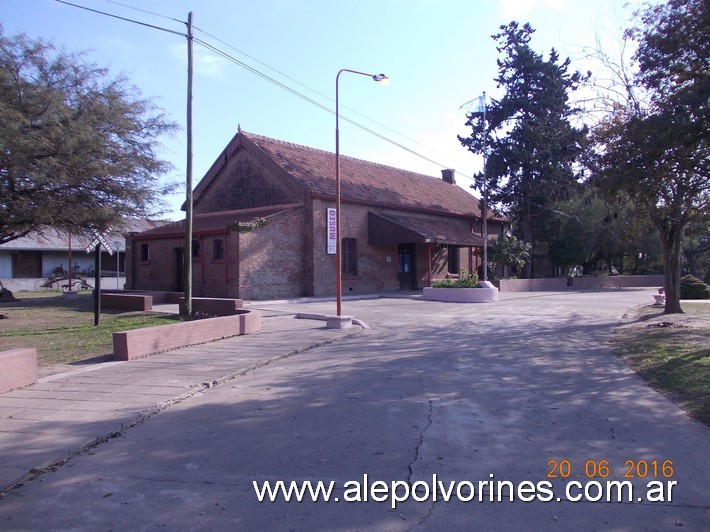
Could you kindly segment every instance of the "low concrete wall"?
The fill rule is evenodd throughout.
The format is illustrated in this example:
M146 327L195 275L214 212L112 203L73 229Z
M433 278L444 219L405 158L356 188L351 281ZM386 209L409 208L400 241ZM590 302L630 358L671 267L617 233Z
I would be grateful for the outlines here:
M498 286L501 292L513 292L536 291L558 291L567 289L567 278L544 278L542 279L504 279L493 281L494 284Z
M30 385L36 383L38 378L37 354L35 349L23 348L4 351L0 351L0 393L4 393L8 391Z
M119 309L121 310L144 311L152 310L153 297L149 295L137 294L125 294L116 292L112 293L106 293L102 291L101 296L101 303L102 307Z
M199 344L239 335L252 333L261 329L261 312L253 310L241 309L239 314L234 315L145 328L113 333L114 359L126 361L182 347Z
M102 304L108 307L129 310L152 310L152 304L182 304L185 296L180 292L170 292L127 290L120 291L114 290L102 290ZM192 297L192 311L217 316L227 316L239 314L243 306L243 300L230 298L218 298Z
M182 292L153 291L143 290L114 290L110 289L106 290L102 290L102 294L108 293L148 295L152 297L153 304L177 304L184 295Z
M238 314L243 305L243 300L239 299L217 298L194 297L192 300L192 312L203 312L206 314L218 316L226 316ZM182 305L184 301L184 297L180 297L178 302Z
M462 303L477 303L494 302L498 300L498 290L495 288L439 288L425 287L423 290L423 299L435 301Z
M580 290L643 287L663 287L664 279L663 275L641 275L639 276L614 276L559 278L519 279L505 279L493 281L501 292L548 291Z
M664 275L640 275L638 276L619 276L597 277L576 277L572 278L572 288L577 289L619 288L650 287L662 287L664 284Z

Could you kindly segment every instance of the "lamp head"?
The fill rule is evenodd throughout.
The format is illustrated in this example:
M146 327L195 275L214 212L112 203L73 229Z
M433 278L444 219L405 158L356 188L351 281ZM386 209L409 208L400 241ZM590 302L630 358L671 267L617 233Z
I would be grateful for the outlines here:
M372 76L372 79L376 82L382 85L387 85L391 79L386 76L387 75L380 73L382 74L377 74Z

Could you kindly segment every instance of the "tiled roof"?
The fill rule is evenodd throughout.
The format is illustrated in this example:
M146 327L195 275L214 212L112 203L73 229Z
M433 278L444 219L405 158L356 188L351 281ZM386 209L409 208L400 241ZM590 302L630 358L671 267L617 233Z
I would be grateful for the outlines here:
M22 251L27 250L60 251L69 250L69 234L51 227L47 227L39 231L35 231L25 236L0 245L0 250L11 250ZM130 232L143 230L154 227L162 222L146 220L135 220L127 223L120 231L115 230L103 235L113 247L116 242L120 243L121 251L125 247L124 234ZM72 249L84 250L91 242L93 237L73 233L71 240Z
M378 218L414 233L419 238L414 241L436 244L446 244L462 246L482 246L484 241L482 237L473 233L468 229L439 217L421 217L403 214L381 213L371 213L371 217L375 219L375 224Z
M449 214L480 217L479 200L461 188L437 178L409 171L341 155L340 159L341 191L341 200L420 212ZM335 196L335 153L328 152L251 133L240 131L236 137L243 136L254 143L275 162L300 182L315 196L331 198Z
M286 205L281 205L239 210L214 212L215 213L202 213L193 215L193 233L205 232L223 230L236 223L241 222L250 222L260 218L266 218L286 211L301 206L301 204L290 204ZM179 220L155 228L136 235L134 238L139 239L145 237L161 236L179 234L184 234L185 230L185 220Z

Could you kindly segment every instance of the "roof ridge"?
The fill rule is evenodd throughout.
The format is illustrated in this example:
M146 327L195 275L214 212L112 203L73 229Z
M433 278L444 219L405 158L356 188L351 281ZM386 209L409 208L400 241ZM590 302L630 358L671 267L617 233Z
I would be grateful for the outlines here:
M291 141L287 141L254 133L248 132L242 129L240 133L245 135L249 138L261 138L276 143L290 146L311 151L335 156L334 152L297 143ZM399 172L415 175L422 177L439 181L444 181L437 177L381 163L346 155L341 154L340 157L354 161L392 170Z

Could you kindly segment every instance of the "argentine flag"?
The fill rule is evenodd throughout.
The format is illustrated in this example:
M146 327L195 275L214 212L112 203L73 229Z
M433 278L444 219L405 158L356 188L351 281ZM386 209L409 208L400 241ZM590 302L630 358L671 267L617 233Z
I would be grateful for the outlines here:
M486 111L486 106L485 91L482 95L466 102L460 106L460 110L465 110L472 115L485 115Z

